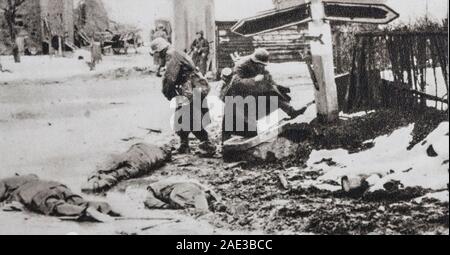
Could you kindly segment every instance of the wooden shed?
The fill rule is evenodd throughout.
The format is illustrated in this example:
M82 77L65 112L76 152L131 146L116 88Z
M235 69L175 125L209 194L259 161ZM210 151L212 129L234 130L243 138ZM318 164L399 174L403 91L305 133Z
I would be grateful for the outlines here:
M252 54L256 47L266 48L271 54L270 62L277 63L299 61L303 61L303 53L309 46L308 42L304 41L302 37L302 32L295 26L286 28L281 30L259 35L251 37L246 37L236 34L231 31L231 27L236 24L237 21L216 21L216 27L217 57L216 62L219 73L224 68L234 66L234 64L230 54L237 53L243 56Z

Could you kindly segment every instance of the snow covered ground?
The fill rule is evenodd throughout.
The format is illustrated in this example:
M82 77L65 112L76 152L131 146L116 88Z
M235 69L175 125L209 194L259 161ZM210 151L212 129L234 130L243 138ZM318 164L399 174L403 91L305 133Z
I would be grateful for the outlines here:
M0 56L0 61L5 69L11 72L0 73L0 83L23 81L27 80L32 82L43 81L59 81L82 76L88 77L96 74L100 74L120 68L146 67L150 67L153 62L152 58L148 54L149 50L146 48L140 48L138 54L130 54L126 56L110 56L104 57L102 62L98 65L94 71L90 71L87 61L90 61L90 53L84 50L80 50L66 57L44 56L25 56L21 57L21 63L14 63L12 56ZM77 59L80 55L84 58L81 60Z
M85 61L77 58L33 57L23 57L21 64L14 64L11 57L1 57L3 67L13 73L0 73L0 150L2 154L0 162L0 178L16 174L36 173L43 178L63 182L78 193L87 176L110 154L123 152L136 142L165 143L172 138L169 118L172 114L169 104L162 95L160 79L146 73L135 72L127 75L126 70L137 68L142 69L152 68L152 59L143 49L139 54L124 56L108 56L91 72ZM371 149L354 155L345 150L313 151L307 168L300 171L320 171L324 173L320 180L309 184L331 189L340 189L340 186L330 186L328 180L339 181L344 176L374 178L373 190L392 179L400 181L405 187L417 185L439 191L425 197L438 198L448 201L447 185L448 181L448 123L442 123L440 127L410 152L406 149L411 139L412 126L400 129L389 136L380 137L371 142L376 145ZM111 225L98 225L63 223L56 219L29 214L0 212L0 234L65 234L69 232L84 234L105 234L140 233L140 227L153 224L154 222L131 221L121 222ZM110 193L106 199L127 217L173 217L182 220L178 223L169 223L154 227L143 234L225 234L230 232L217 229L203 221L198 221L177 212L149 211L142 208L142 203L132 199L140 194L129 194L135 191L131 189L128 194L114 193ZM292 88L293 105L298 109L314 99L313 87L305 65L301 63L270 64L275 80ZM220 124L222 105L213 92L210 102L213 119ZM315 118L316 111L314 105L297 121L309 123ZM349 115L340 114L342 119L365 116L366 112ZM145 128L160 129L163 134L149 134ZM332 166L323 163L323 159L331 159L338 165ZM434 151L438 156L429 157L430 152ZM432 144L433 150L428 150Z
M310 170L323 171L323 175L313 184L328 183L332 181L340 184L343 177L362 179L366 180L370 186L370 191L372 192L385 189L384 185L389 182L393 181L397 181L401 183L401 188L412 187L419 187L432 190L436 192L447 190L447 196L438 196L448 202L449 164L449 122L444 122L425 139L411 150L407 150L411 140L414 125L399 129L390 135L379 137L373 141L366 142L375 144L373 148L359 153L351 154L345 150L331 150L313 151L307 164ZM340 185L336 187L328 187L331 189L340 189ZM337 164L328 164L330 160Z

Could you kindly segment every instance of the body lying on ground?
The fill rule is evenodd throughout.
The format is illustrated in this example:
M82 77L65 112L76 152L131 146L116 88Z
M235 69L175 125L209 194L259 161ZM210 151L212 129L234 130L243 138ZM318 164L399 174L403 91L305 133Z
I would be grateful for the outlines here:
M82 187L82 192L87 193L96 193L105 192L122 181L143 176L151 173L151 171L155 170L165 165L166 162L170 161L171 157L171 152L168 148L164 148L153 145L140 143L132 146L127 152L119 155L110 156L112 158L102 166L100 166L98 170L88 178L88 182Z
M175 210L182 209L191 209L193 208L200 212L209 212L214 206L219 204L219 199L216 194L199 184L192 182L161 181L151 184L148 188L149 194L145 202L145 206L149 209L171 209Z
M27 209L33 212L49 216L64 216L81 217L86 216L87 220L90 218L96 220L99 213L113 216L118 215L113 212L109 204L104 202L92 202L84 200L81 196L74 194L66 185L52 181L40 180L38 176L34 175L12 177L0 180L0 202L5 203L11 203L16 202L21 204Z

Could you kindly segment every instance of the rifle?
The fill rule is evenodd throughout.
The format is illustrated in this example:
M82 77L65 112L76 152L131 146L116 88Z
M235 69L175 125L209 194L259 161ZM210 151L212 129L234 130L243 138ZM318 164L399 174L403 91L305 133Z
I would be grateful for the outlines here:
M188 51L186 50L187 55L191 55L194 51L196 49L197 49L199 48L196 48L192 49ZM210 45L214 43L214 41L211 41L207 43L211 44Z

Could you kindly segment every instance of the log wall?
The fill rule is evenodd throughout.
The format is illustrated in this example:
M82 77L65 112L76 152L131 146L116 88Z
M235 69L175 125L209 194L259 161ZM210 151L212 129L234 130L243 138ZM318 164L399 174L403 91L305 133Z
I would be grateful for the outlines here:
M304 53L308 47L308 43L301 39L301 35L296 26L269 33L259 35L251 37L245 37L234 33L229 29L237 22L233 21L216 21L217 47L217 60L216 60L219 71L226 67L232 67L234 64L230 54L237 52L242 56L248 55L252 54L255 49L260 47L265 48L271 53L271 57L270 61L274 63L290 62L295 61L302 61L304 57Z

